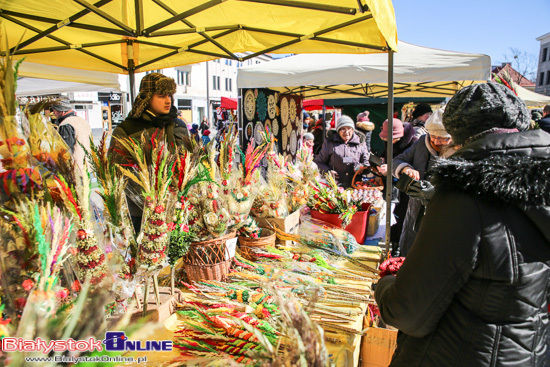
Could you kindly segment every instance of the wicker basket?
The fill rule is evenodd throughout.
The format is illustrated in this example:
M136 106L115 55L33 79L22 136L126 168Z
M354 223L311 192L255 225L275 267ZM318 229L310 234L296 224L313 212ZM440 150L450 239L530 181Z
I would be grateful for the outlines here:
M226 244L227 240L235 237L237 232L233 232L224 236L210 240L198 242L192 242L186 255L183 256L182 261L183 266L187 274L189 280L223 280L228 272L231 264L231 259Z
M216 264L206 265L199 265L183 264L183 268L184 268L187 275L188 281L212 280L221 281L225 280L225 278L229 271L231 263L231 260L226 260Z
M384 182L382 176L375 167L364 166L355 172L352 181L352 188L357 189L361 189L372 190L376 189L379 190L383 190ZM374 176L374 185L369 187L362 186L362 187L358 186L357 180L360 178L364 171L370 171Z
M265 248L268 246L274 246L276 239L276 235L274 231L270 229L266 228L262 228L261 234L260 238L256 239L243 236L238 237L240 252L243 257L247 259L255 262L257 258L254 254L253 248Z

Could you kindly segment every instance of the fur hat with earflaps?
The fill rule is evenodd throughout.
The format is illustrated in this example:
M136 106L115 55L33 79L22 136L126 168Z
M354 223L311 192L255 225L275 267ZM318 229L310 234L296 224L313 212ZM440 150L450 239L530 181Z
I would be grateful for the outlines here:
M141 80L139 93L134 102L130 117L139 118L149 105L153 94L166 95L174 96L176 89L176 84L173 78L171 78L159 73L149 73Z

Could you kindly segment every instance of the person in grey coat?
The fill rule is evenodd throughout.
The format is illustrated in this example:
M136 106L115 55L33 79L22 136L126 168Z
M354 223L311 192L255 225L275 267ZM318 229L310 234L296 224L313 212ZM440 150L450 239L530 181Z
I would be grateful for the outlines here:
M396 348L390 366L425 367L459 366L472 367L498 366L502 367L545 366L549 323L548 311L550 280L550 135L540 130L529 130L530 118L526 105L511 91L499 84L488 82L463 88L448 102L443 118L444 126L460 149L448 159L440 160L433 170L433 182L435 189L415 242L396 274L383 276L376 286L375 297L383 321L399 329Z
M401 154L394 158L393 165L393 175L398 178L402 174L406 174L416 180L427 180L427 171L442 157L447 157L453 153L454 149L447 149L452 141L451 137L444 128L442 122L443 109L439 109L428 119L425 126L428 133L420 137L417 142ZM399 242L400 256L406 256L416 236L420 222L424 213L425 207L421 199L410 197Z
M359 138L355 132L355 126L353 121L349 116L343 115L338 120L336 126L337 133L326 139L319 153L314 160L321 172L333 171L338 181L339 185L345 188L351 187L353 177L356 170L363 166L369 166L369 153L365 144L360 142Z

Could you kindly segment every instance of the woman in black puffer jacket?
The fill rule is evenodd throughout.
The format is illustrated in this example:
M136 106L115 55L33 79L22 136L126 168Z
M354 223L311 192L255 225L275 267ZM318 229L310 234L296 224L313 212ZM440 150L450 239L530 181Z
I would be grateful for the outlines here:
M430 202L416 238L403 265L397 274L383 277L377 285L375 295L383 321L400 329L391 366L519 366L544 366L548 325L548 295L550 280L550 139L550 135L540 130L526 131L530 118L525 105L508 89L498 84L488 83L474 85L460 90L449 102L443 117L443 124L455 143L463 145L450 159L441 161L432 171L436 191Z

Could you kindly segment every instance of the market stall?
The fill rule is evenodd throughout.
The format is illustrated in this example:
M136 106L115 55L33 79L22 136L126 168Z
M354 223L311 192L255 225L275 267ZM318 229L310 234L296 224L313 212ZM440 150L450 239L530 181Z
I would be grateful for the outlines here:
M383 55L369 54L299 54L265 63L238 68L237 84L238 88L269 88L282 92L304 95L305 100L322 98L330 105L330 100L338 98L375 98L388 96L387 61ZM485 82L490 79L490 57L486 55L465 53L424 47L400 41L398 43L399 50L394 56L393 77L395 97L451 96L462 87L476 83Z
M352 331L345 327L335 327L343 320L341 312L323 310L315 301L319 282L325 289L322 300L342 303L336 296L344 293L351 298L352 289L343 290L335 277L353 269L339 269L333 258L359 263L340 249L330 247L340 243L283 231L278 236L303 245L292 250L261 248L261 252L308 268L284 271L287 294L270 303L277 292L260 288L257 277L266 276L265 265L240 261L235 253L236 231L247 238L260 239L262 232L248 216L257 187L269 187L257 180L257 163L267 151L265 144L238 154L234 138L216 152L192 149L173 151L152 139L147 152L133 140L122 141L117 156L131 157L132 163L118 166L108 153L105 139L89 152L90 171L94 172L100 194L97 202L89 201L91 187L88 175L72 176L70 154L37 112L28 110L16 116L11 65L7 61L1 75L5 82L1 137L3 207L11 210L2 217L2 258L3 276L2 335L49 340L84 339L98 333L107 323L120 331L132 317L131 310L137 301L140 314L149 315L167 293L159 289L159 276L168 261L173 270L180 259L191 291L196 291L193 281L204 280L216 282L236 276L237 282L212 283L199 291L208 299L185 308L187 327L176 343L188 355L193 348L204 347L203 353L211 357L241 359L244 346L259 350L258 358L306 358L310 355L325 360L328 356L320 328L311 319L327 311L338 315L321 321L326 329L337 330L336 335ZM390 1L332 1L321 4L312 1L290 2L209 1L168 5L150 1L131 2L117 1L96 3L56 1L46 3L28 0L6 4L0 14L8 31L6 37L16 59L26 55L28 61L53 65L70 65L84 69L132 73L224 57L242 61L265 52L309 52L320 49L329 52L390 52L396 49L395 21ZM125 185L132 185L135 194L144 201L144 214L140 233L133 232L123 194ZM236 328L211 331L222 341L214 350L200 341L204 331L189 328L203 316L209 321L225 321ZM307 199L302 180L296 179L292 196L294 206ZM215 301L224 301L225 312L247 324L231 324L236 320L220 319ZM318 348L306 349L295 347L303 331ZM24 363L24 357L41 353L20 351L13 354L13 365ZM354 275L364 282L375 271L362 265L363 273ZM285 351L273 350L281 334L297 337L284 338ZM364 290L355 296L364 302L370 299ZM307 327L300 331L292 321L298 320ZM123 346L136 345L122 335ZM253 52L243 58L234 54L241 51ZM258 208L280 209L263 202ZM233 166L234 157L243 157L239 165ZM182 280L172 270L170 280ZM264 339L257 330L268 330ZM122 315L114 324L111 316ZM274 139L266 133L265 142ZM35 195L38 189L47 195Z
M239 69L237 77L237 87L242 88L265 88L299 94L308 99L327 99L347 97L362 98L388 97L388 115L393 115L393 96L451 96L463 86L486 81L490 78L490 57L485 55L462 53L423 47L398 41L399 51L395 55L392 63L393 71L391 81L387 79L388 63L380 55L306 54L295 55L268 63L248 66ZM390 216L386 217L386 244L389 245ZM387 153L391 157L393 146L389 141ZM390 212L391 201L388 195L386 212ZM391 188L391 177L387 178L387 186ZM389 119L391 129L393 119Z
M72 68L27 62L23 62L18 70L18 77L16 94L19 96L37 95L79 91L99 91L112 92L120 91L119 74L96 71L85 71Z

